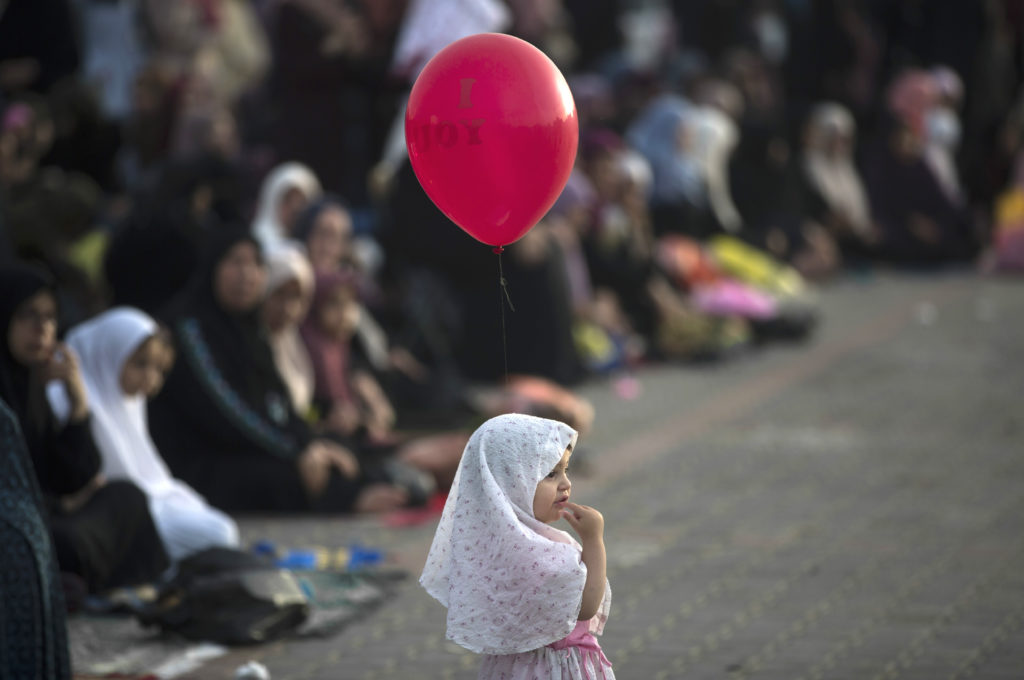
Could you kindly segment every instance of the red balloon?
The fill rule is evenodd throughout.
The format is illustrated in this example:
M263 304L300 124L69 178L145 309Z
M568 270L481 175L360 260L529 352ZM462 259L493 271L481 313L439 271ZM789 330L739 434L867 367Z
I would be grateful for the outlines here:
M519 239L543 217L558 197L572 171L578 144L578 120L572 96L564 77L549 58L529 43L509 35L487 33L462 38L443 49L428 62L411 89L405 120L406 141L412 167L423 188L440 210L470 235L488 245L505 246Z

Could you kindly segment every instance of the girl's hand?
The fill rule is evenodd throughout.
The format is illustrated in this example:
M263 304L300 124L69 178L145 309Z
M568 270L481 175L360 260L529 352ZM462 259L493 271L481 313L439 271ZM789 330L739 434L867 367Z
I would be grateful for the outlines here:
M585 543L603 539L604 518L602 514L593 507L567 502L561 513L580 537L581 541Z
M44 376L47 381L56 380L63 383L70 403L70 421L79 422L85 419L89 412L87 394L78 364L77 358L73 351L64 343L58 343L50 359L45 368Z
M581 559L587 567L587 572L578 620L589 620L599 612L605 593L606 585L606 555L603 537L604 520L602 514L592 507L567 502L561 513L579 535L582 545Z

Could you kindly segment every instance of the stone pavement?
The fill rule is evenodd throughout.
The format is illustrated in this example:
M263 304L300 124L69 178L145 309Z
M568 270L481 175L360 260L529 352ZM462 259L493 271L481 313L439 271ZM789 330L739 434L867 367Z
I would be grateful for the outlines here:
M595 430L581 445L583 477L574 477L574 497L604 511L613 605L602 644L620 680L678 678L765 680L1024 679L1024 281L945 273L854 275L822 292L824 323L808 345L769 345L733 362L697 367L654 367L638 374L643 393L633 401L620 400L608 384L596 383L583 389L598 409ZM413 574L397 597L366 620L329 639L286 641L230 652L183 677L198 679L228 678L248 658L262 661L276 680L423 678L474 679L478 659L444 638L444 610L414 583L435 526L390 529L377 520L244 520L246 539L269 538L285 544L345 545L353 541L382 547Z

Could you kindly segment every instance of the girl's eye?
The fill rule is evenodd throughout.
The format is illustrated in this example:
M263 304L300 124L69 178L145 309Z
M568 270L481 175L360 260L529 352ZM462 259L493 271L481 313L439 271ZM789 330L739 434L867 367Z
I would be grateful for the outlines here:
M556 473L554 470L547 475L547 479L548 477L550 479L555 477Z

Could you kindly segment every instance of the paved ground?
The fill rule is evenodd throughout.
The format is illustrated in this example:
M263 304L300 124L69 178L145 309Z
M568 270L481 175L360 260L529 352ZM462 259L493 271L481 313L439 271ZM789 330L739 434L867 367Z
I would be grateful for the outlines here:
M1024 281L960 274L853 276L823 292L824 325L807 346L772 346L720 366L655 368L639 374L643 393L634 401L621 401L605 383L584 390L597 406L597 426L586 444L590 475L575 481L574 497L605 512L613 609L602 644L620 679L689 678L739 680L1024 678ZM327 640L284 642L228 653L186 676L199 679L230 678L237 665L251 658L264 662L274 679L475 678L476 658L444 640L444 611L410 579L397 597L367 620ZM245 520L246 538L268 537L281 542L344 545L354 540L386 548L397 563L419 573L434 527L387 529L377 521Z

